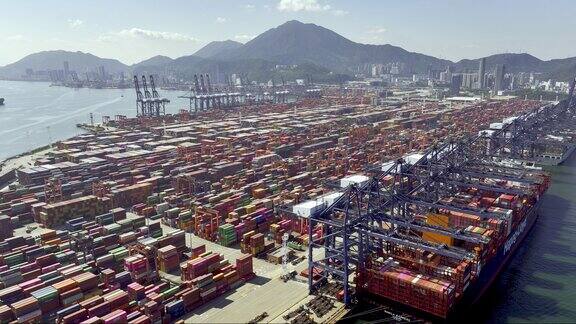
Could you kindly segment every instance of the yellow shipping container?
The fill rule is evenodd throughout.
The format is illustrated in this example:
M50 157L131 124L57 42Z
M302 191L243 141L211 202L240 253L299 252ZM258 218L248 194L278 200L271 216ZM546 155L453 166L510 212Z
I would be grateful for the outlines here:
M427 215L427 224L443 227L447 228L448 226L449 228L449 217L448 215L438 214L431 214Z
M446 244L452 246L453 244L453 237L431 232L423 232L423 234L422 238L427 241L430 242L438 244Z
M246 205L245 208L247 214L254 212L256 210L256 206L252 205Z
M436 233L432 232L423 232L422 238L427 241L434 243L441 244L441 243L446 244L452 246L453 244L453 238L449 236ZM449 216L441 214L428 214L426 220L427 224L447 228L449 227Z

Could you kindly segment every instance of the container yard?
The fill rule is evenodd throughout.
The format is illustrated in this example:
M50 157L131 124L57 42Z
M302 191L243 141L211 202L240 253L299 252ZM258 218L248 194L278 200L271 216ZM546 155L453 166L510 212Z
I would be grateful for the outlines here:
M362 95L339 98L326 89L324 98L311 98L290 103L232 106L175 114L108 120L102 130L58 142L52 150L29 167L16 170L16 181L0 192L0 321L77 323L240 322L335 322L347 314L353 300L374 299L435 318L447 318L478 299L536 222L540 197L545 193L551 180L537 165L553 160L560 164L574 148L573 105L569 102L547 103L527 100L483 101L470 103L410 102L400 106L366 105Z

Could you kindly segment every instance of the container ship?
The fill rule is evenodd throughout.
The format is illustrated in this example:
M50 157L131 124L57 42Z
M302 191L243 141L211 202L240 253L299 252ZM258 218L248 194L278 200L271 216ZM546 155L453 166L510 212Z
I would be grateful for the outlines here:
M484 166L483 172L492 176L476 176L476 185L463 188L451 196L440 198L440 205L446 205L446 209L439 208L431 210L426 214L418 216L415 222L439 229L459 229L456 233L469 234L478 238L475 242L459 239L453 236L424 231L407 231L403 234L428 242L468 252L469 257L464 259L449 257L420 248L407 245L387 243L379 254L371 256L359 270L356 279L356 288L359 295L382 297L386 300L440 319L456 318L481 298L527 236L537 219L540 199L550 186L550 176L539 168L513 167L509 165L493 165L492 167ZM503 217L477 217L478 212L487 212L493 214L499 214ZM459 210L469 210L469 213L457 211L450 207L459 206ZM479 171L471 169L471 173Z

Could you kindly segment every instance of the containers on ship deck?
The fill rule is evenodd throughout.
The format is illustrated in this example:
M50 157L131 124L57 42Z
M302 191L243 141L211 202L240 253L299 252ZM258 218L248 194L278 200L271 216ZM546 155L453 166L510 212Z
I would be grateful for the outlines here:
M397 266L385 266L380 269L370 269L366 272L362 274L365 278L363 289L367 292L379 296L384 297L445 319L448 314L455 301L456 293L455 286L449 282L413 272L407 269Z

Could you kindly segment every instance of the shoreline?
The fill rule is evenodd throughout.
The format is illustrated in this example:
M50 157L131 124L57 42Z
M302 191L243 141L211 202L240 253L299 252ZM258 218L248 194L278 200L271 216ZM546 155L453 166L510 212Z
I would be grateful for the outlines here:
M9 161L24 157L28 155L32 155L44 150L46 150L50 148L58 142L54 142L54 143L49 144L38 147L31 150L26 151L19 154L8 157L0 161L0 166L4 165Z

